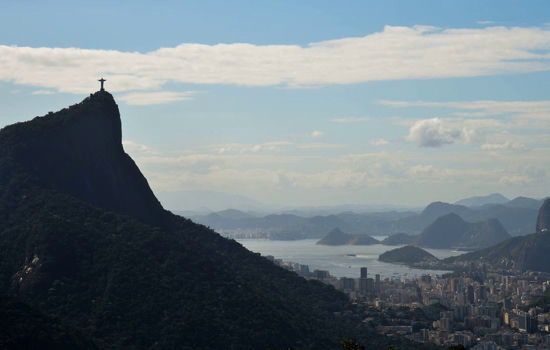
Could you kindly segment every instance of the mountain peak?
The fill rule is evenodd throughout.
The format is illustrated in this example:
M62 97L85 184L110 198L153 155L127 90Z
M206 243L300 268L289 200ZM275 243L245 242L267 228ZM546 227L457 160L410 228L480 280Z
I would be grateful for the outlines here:
M66 193L99 207L122 214L129 215L149 224L158 224L163 213L163 208L155 197L146 180L133 161L124 151L122 144L122 133L119 109L112 95L106 91L98 91L77 104L29 121L8 126L0 131L0 158L12 165L11 169L25 172L33 176L40 185Z
M458 201L453 204L457 205L461 205L469 207L479 207L483 205L490 204L503 204L509 202L509 199L505 197L499 193L495 193L485 196L477 196L463 199Z
M540 208L539 213L537 218L536 229L537 232L547 231L550 227L550 199L546 199L543 204Z

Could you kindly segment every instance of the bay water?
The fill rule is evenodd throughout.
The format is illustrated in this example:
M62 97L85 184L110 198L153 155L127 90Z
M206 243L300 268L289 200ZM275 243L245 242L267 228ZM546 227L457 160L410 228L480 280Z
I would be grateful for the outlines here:
M410 268L404 265L392 264L378 261L379 254L401 247L399 246L390 246L379 244L363 246L356 246L350 245L336 246L316 245L317 239L310 239L291 241L263 240L245 239L237 241L250 251L259 253L263 256L271 255L286 262L294 262L309 266L309 271L320 270L328 270L332 276L341 277L360 278L360 267L367 267L368 276L374 278L375 274L380 274L382 279L387 278L415 278L424 275L441 275L450 271L416 269ZM463 254L466 252L459 252L448 249L424 249L440 259ZM382 240L388 236L372 236L378 240Z

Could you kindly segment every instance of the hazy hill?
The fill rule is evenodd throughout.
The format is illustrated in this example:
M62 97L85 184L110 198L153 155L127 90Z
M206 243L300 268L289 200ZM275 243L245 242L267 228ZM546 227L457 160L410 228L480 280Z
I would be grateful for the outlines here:
M503 242L495 246L482 250L450 258L444 259L445 262L466 262L471 261L488 263L496 268L505 269L512 269L518 271L526 271L526 270L550 272L550 256L548 253L550 250L550 231L545 230L550 210L550 199L546 199L540 209L537 220L537 228L540 228L539 232L520 237L514 237Z
M526 197L518 197L504 204L506 206L512 208L530 208L536 210L538 210L542 204L544 200L540 200Z
M477 210L464 218L466 221L475 222L484 221L490 219L498 219L511 235L524 235L534 232L536 219L538 211L538 206L537 209L526 207L509 207L505 205L491 205L479 210Z
M398 233L396 234L388 237L384 239L381 243L385 245L395 245L408 244L412 244L417 238L417 236L409 235L405 233Z
M318 245L366 245L379 244L379 241L369 236L363 235L352 235L342 232L338 227L330 232L323 238L316 243Z
M258 349L266 346L326 349L335 348L342 337L362 337L388 344L388 340L366 331L355 333L355 325L348 319L336 319L331 312L342 310L347 298L332 287L313 281L309 282L247 250L235 241L225 239L207 228L165 211L156 199L140 171L121 146L120 118L116 104L108 92L98 92L76 105L34 120L5 127L0 132L0 294L10 294L43 311L56 315L69 326L84 329L101 348Z
M218 215L223 218L228 219L236 220L247 219L251 219L255 218L255 216L235 209L228 209L215 213Z
M530 233L534 231L539 205L535 206L539 201L522 197L520 197L507 204L487 204L480 207L473 208L441 202L432 202L419 214L412 212L378 212L358 214L349 211L334 215L305 217L289 214L274 214L262 217L251 217L247 214L243 213L241 217L234 215L230 216L217 213L206 215L198 215L189 217L194 221L216 229L255 229L270 230L271 239L287 239L322 238L324 233L338 227L349 234L374 235L392 235L398 233L418 234L439 217L451 213L455 213L468 222L479 222L497 218L511 235L521 235Z
M441 216L452 213L456 214L466 221L471 222L478 222L493 219L498 219L507 231L512 235L524 235L533 232L535 228L535 222L540 204L535 205L539 201L522 197L516 201L512 201L505 204L489 204L476 208L469 208L461 205L457 205L440 202L434 202L428 205L420 215L412 216L399 219L394 221L393 226L394 230L409 233L418 233L422 231L436 219Z
M526 271L526 270L550 272L550 254L547 253L550 251L550 231L544 231L520 237L514 237L503 242L493 247L455 257L444 259L445 262L466 261L485 262L501 269L513 269L519 271Z
M511 237L497 219L491 219L483 222L473 223L468 223L456 214L452 213L443 216L437 219L425 229L415 241L415 245L426 247L435 248L448 249L456 247L467 247L474 248L492 246Z
M213 191L199 190L183 190L185 191L163 192L159 192L157 196L165 208L172 211L197 211L216 212L231 208L246 211L258 211L256 210L266 211L273 208L259 201L240 195Z
M460 205L470 207L479 207L488 204L503 204L509 202L510 200L502 195L498 193L494 193L486 196L477 196L463 199L458 201L453 204Z
M420 248L413 246L405 246L384 253L380 255L378 260L384 262L391 263L412 264L421 263L419 262L437 261L438 259L434 256L426 251Z
M411 233L418 233L422 231L435 220L440 217L452 213L457 214L462 217L470 215L473 211L473 210L467 207L459 205L455 205L438 201L431 203L418 215L404 218L396 220L394 227L402 232Z
M455 205L447 203L441 202L433 202L428 205L422 212L420 216L427 222L432 222L438 218L448 214L453 213L458 215L462 217L470 215L474 211L466 206L459 205Z

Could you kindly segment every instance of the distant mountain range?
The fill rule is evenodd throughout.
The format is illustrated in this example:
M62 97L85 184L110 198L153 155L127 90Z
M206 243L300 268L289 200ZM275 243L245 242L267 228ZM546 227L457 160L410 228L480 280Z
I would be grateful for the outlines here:
M371 245L380 243L381 242L369 236L365 235L351 235L343 232L338 228L334 229L329 234L320 240L315 244L320 245L334 245L332 246L341 245Z
M529 270L550 272L550 220L550 199L546 199L540 208L537 219L537 228L538 232L522 237L514 237L495 246L479 251L445 259L444 262L458 262L479 261L488 263L495 267L520 271L525 271Z
M477 196L464 199L458 201L453 204L460 205L470 207L477 207L488 204L504 204L510 201L509 199L498 193L494 193L486 196Z
M430 265L433 267L450 268L457 263L468 263L473 262L477 264L485 263L494 269L519 271L517 272L534 271L550 272L550 224L550 199L546 199L539 210L537 220L537 232L524 236L510 238L490 247L477 251L443 259L440 265ZM419 237L416 242L431 241L430 247L445 245L456 236L455 241L468 238L471 233L464 235L460 232L471 231L471 224L465 223L455 214L449 214L438 219L426 230L429 235ZM414 265L424 256L428 253L419 248L410 246L392 250L381 255L380 261L401 263ZM489 233L489 238L504 237L502 230L496 222L487 222L488 227L478 227L470 237L476 237L476 231ZM447 226L447 230L433 227L439 225ZM436 263L439 260L431 260Z
M550 231L544 231L520 237L514 237L495 246L482 250L446 259L442 260L449 263L456 262L484 262L501 269L512 269L518 271L539 271L550 272L550 235Z
M278 210L278 208L250 198L242 195L214 191L198 190L181 190L183 191L165 192L158 192L157 195L163 206L175 212L190 211L206 213L220 211L233 208L243 211L260 211L262 212Z
M431 203L420 213L408 211L402 212L393 211L368 213L356 213L348 211L331 215L301 216L293 214L274 214L263 216L256 213L247 213L234 210L230 210L231 215L227 215L225 211L203 215L192 215L188 217L194 221L203 224L217 230L264 230L268 239L289 239L322 238L329 232L337 227L347 233L355 235L392 235L398 233L419 234L438 218L451 213L456 214L466 221L474 223L497 219L511 236L528 234L534 232L537 215L542 200L533 199L524 197L519 197L503 204L485 204L471 208L463 205L435 202ZM503 196L495 194L478 199L466 199L462 201L479 204L490 200L486 198L503 201Z

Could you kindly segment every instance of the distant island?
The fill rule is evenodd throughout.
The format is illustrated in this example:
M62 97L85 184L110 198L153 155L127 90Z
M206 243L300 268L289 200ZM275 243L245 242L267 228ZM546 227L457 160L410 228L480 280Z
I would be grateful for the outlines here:
M353 235L342 232L339 228L335 228L335 229L328 233L328 235L323 238L316 243L318 245L330 245L334 246L341 245L368 245L379 244L379 241L369 236L365 235Z
M388 251L384 253L379 256L379 261L390 263L396 263L409 265L410 264L414 264L432 262L437 262L438 260L435 256L424 250L420 248L413 246L408 245L403 247Z

